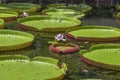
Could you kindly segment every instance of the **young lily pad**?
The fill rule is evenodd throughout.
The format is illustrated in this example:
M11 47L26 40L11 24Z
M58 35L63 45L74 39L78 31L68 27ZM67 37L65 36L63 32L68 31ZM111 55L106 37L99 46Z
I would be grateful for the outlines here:
M59 31L57 32L62 31L66 31L67 29L71 29L72 27L72 29L79 26L77 25L80 25L82 23L80 21L74 18L68 18L58 17L44 16L38 16L40 17L36 16L33 16L24 18L18 20L18 27L22 29L36 31L43 31L52 32L57 31L55 32Z
M120 30L117 28L110 27L106 26L82 26L82 27L76 30L68 32L67 34L66 32L66 37L70 39L77 39L79 41L115 41L120 40Z
M8 30L0 29L0 51L13 50L14 50L27 47L31 45L32 45L33 39L34 41L34 36L31 34L24 32L17 31L13 30Z
M34 4L26 3L10 3L3 5L13 10L14 11L18 12L19 13L28 12L29 13L38 11L41 7L42 6Z
M31 60L28 57L24 56L3 56L1 57L0 58L0 76L1 80L62 80L62 79L66 72L67 68L65 63L61 63L59 67L58 64L58 60L52 58L44 57L36 57Z
M12 21L17 19L18 13L11 11L0 11L0 18L1 18L8 22L8 21Z
M120 62L119 64L120 60L120 45L118 44L97 44L99 45L94 45L88 50L90 51L83 51L85 52L81 51L80 54L81 58L80 59L85 62L89 64L94 66L103 68L107 69L116 70L120 71Z
M71 17L80 18L84 16L84 13L80 13L74 10L70 9L50 9L52 8L44 10L43 9L42 13L47 14L53 16L67 17Z
M77 52L79 50L79 46L71 43L67 44L61 43L55 43L57 44L52 44L50 47L50 49L52 52L61 54L72 53Z
M0 29L3 28L4 28L4 20L2 19L0 19Z

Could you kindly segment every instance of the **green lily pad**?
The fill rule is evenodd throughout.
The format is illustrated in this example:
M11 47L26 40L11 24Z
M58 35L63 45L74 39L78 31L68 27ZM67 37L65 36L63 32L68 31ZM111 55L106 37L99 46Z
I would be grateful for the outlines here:
M51 8L57 8L66 7L66 5L64 4L51 4L46 7Z
M19 13L28 12L32 13L30 12L35 12L41 8L41 6L39 5L27 3L8 3L10 4L5 4L5 6L13 10L14 11L18 12Z
M2 10L1 12L0 10L0 18L4 19L5 22L8 22L16 20L18 16L18 13L13 11L6 11Z
M58 60L46 57L36 57L31 60L28 57L24 56L3 56L1 57L0 58L0 72L1 70L0 76L1 80L62 80L62 79L66 72L66 67L65 63L62 63L60 68L58 65L56 64L58 64Z
M73 36L78 39L88 40L89 42L89 40L93 41L97 40L98 41L107 41L108 38L109 42L111 39L111 41L116 39L117 41L120 37L120 30L117 28L110 27L106 26L82 26L81 28L73 31L68 32L68 34L72 35ZM69 36L68 37L69 39Z
M51 49L49 50L55 53L62 54L68 54L73 53L79 51L79 46L75 44L69 43L66 44L62 43L58 43L50 45L49 49Z
M4 20L2 19L0 19L0 29L3 28L4 28Z
M39 16L41 17L35 16L31 16L33 17L28 17L21 19L18 20L19 25L18 26L19 28L23 28L27 30L38 31L49 31L50 32L59 31L63 30L61 31L66 31L67 29L74 28L82 23L78 20L74 18L66 18L60 17L62 18L57 17L45 16Z
M4 18L11 17L17 17L18 15L18 13L11 11L0 11L0 18Z
M99 44L97 45L93 45L89 50L89 51L84 52L80 53L81 57L81 59L85 62L94 66L101 67L106 69L119 70L120 70L120 62L119 64L120 58L120 45L118 44Z
M48 6L48 8L52 8L63 9L71 9L76 11L85 13L91 11L92 9L92 7L85 4L76 5L78 4L70 5L66 6L65 4L52 4Z
M80 18L84 16L84 13L80 13L74 10L70 9L50 9L52 8L44 10L42 12L49 15L54 16L67 17L71 17Z
M6 7L0 4L0 10L7 10L10 9Z
M0 51L13 50L27 47L31 45L34 39L34 36L31 34L24 32L17 31L13 30L8 30L0 29Z

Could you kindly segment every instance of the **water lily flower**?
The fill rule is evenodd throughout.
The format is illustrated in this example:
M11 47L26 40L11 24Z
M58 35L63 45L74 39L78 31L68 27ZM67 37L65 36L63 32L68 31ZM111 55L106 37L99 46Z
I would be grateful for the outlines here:
M59 41L66 41L66 38L65 40L63 34L59 34L55 36L55 39Z
M28 16L28 13L27 12L23 12L23 16L26 17Z
M82 70L82 72L86 73L90 72L86 69Z

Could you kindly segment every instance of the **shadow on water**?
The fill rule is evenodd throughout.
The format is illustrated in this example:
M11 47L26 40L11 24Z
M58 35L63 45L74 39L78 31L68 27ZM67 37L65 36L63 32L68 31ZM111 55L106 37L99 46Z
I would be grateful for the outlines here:
M78 51L76 54L75 52L73 56L63 56L63 55L61 56L55 55L49 51L49 48L50 44L48 44L48 40L44 38L36 36L36 38L33 45L31 47L23 49L12 51L10 51L0 52L0 56L2 54L20 54L29 56L31 58L37 56L42 56L55 58L60 60L60 62L65 62L67 64L68 68L68 70L64 80L82 80L87 79L91 80L95 79L102 80L120 80L120 72L116 71L105 70L103 69L94 67L84 63L80 61L80 57ZM101 18L93 17L90 17L82 19L83 24L81 25L100 25L109 26L118 27L119 29L120 25L116 22L116 19L110 18ZM16 23L17 22L13 23L12 23L8 25L7 26L8 29L17 29L16 26L17 26ZM87 47L92 44L86 44L88 45ZM79 43L79 45L82 45L82 43ZM86 45L84 48L86 49Z

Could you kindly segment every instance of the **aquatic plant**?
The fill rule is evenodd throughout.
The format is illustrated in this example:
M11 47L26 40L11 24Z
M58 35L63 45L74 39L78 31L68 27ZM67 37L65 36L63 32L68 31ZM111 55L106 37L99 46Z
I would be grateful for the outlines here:
M4 19L5 22L10 22L16 20L18 16L18 13L11 11L0 11L0 18Z
M2 19L0 19L0 29L4 28L4 20Z
M27 12L23 12L23 17L27 17L28 15L28 13Z
M92 7L85 4L78 4L80 5L75 4L71 4L67 6L64 4L51 4L47 7L50 8L63 9L71 9L79 12L86 13L92 10Z
M116 70L120 71L120 66L119 61L120 61L119 57L120 53L120 45L118 44L99 44L95 45L92 45L94 46L90 47L89 51L85 51L84 49L84 51L80 51L80 59L85 62L89 64L94 66L103 68L107 69Z
M89 41L91 42L94 41L92 42L97 41L104 41L105 42L116 41L120 40L120 36L119 33L120 35L120 30L117 28L115 28L107 26L82 26L78 29L73 31L67 31L67 33L65 34L67 38L74 40L81 41Z
M34 36L32 34L24 32L13 30L8 30L0 29L0 51L13 50L24 48L25 48L32 45L34 38Z
M118 12L116 16L116 18L120 19L120 12Z
M55 37L56 40L59 41L66 41L66 39L64 39L64 35L62 34L57 34Z
M5 4L1 5L4 6L8 8L13 11L15 11L21 14L24 12L32 13L37 11L42 7L39 5L27 3L7 3L9 4Z
M44 80L48 80L46 79L53 80L62 80L64 76L66 73L67 68L65 63L63 63L59 64L61 66L58 66L58 61L58 60L52 58L46 57L36 57L32 58L32 60L26 56L14 55L8 55L6 56L0 56L0 71L2 71L2 73L0 73L0 78L3 80L22 80L20 79L25 80L27 79L32 80L40 80L38 79ZM32 72L32 73L29 71L30 69ZM12 77L11 75L12 73Z
M49 8L51 9L46 9L42 11L43 14L47 14L52 16L56 16L59 17L57 16L62 17L68 17L81 18L84 16L85 16L85 14L81 12L81 13L77 11L70 9L61 9Z
M58 34L61 33L65 33L67 29L68 31L68 29L71 30L75 29L79 26L78 25L82 24L80 23L82 22L77 19L73 18L61 17L60 19L59 17L47 16L30 16L25 18L19 19L18 20L18 29L26 31L29 31L33 33L39 33L40 35L41 36L48 39L49 37L49 39L53 39L54 41L54 37Z
M55 53L62 54L73 53L78 51L79 50L79 46L71 43L63 44L65 43L58 43L50 45L49 49L51 49L49 50Z
M82 24L80 23L82 22L74 18L62 18L47 16L30 16L22 19L20 19L16 22L18 22L18 28L19 28L32 31L43 32L51 33L54 32L59 33L64 32L69 29L72 29L78 27L78 25Z
M117 5L115 6L116 10L120 11L120 5Z

